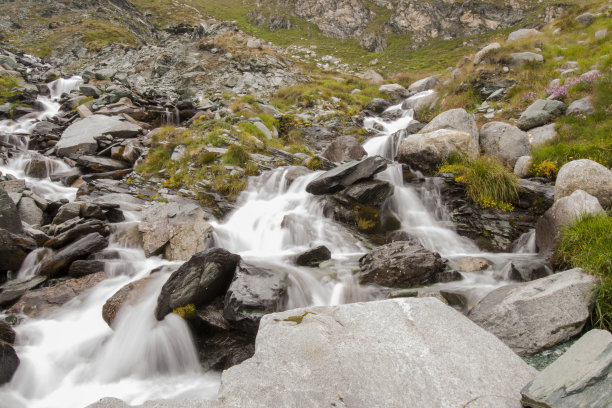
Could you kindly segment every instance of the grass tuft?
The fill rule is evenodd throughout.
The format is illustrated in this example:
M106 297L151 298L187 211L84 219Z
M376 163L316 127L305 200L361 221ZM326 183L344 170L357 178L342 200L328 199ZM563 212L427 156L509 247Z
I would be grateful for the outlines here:
M612 331L612 217L605 215L587 215L564 229L561 233L561 242L556 253L557 261L564 266L571 267L580 267L586 272L597 277L599 281L596 290L596 305L591 317L591 322L594 327Z

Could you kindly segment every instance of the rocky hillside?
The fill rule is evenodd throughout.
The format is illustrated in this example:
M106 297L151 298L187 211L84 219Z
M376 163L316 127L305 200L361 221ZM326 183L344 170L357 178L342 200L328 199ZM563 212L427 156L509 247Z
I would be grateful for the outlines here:
M357 38L365 49L372 52L379 52L388 47L387 34L409 35L415 45L434 38L451 39L511 26L523 20L527 15L540 7L528 1L497 2L493 1L459 1L377 0L373 1L355 0L344 0L331 2L322 0L297 1L293 0L258 0L257 8L248 13L250 21L260 24L266 24L271 29L279 28L278 11L287 15L292 15L313 23L326 35L333 38ZM547 20L553 17L564 8L556 5L542 8Z

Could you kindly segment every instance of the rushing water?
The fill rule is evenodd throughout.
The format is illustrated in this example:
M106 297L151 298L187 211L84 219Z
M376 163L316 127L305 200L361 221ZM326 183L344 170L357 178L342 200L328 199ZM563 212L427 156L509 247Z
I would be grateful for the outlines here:
M106 300L127 283L148 276L157 267L174 264L156 257L146 258L142 249L122 246L111 237L112 244L106 251L118 253L118 259L106 260L107 279L72 300L56 312L43 318L24 320L18 327L16 349L22 362L11 383L0 388L0 407L5 408L26 408L82 407L102 397L113 396L135 405L149 399L168 398L210 399L215 397L219 384L219 373L202 373L188 328L182 319L170 313L161 323L153 315L158 292L170 273L162 271L153 274L139 304L125 306L115 319L112 330L103 320L100 313ZM290 280L288 308L312 305L328 305L373 299L380 293L374 288L359 286L355 278L359 259L369 247L341 225L326 217L323 200L306 192L306 185L321 173L317 171L290 181L288 169L280 168L251 179L247 190L239 197L237 209L222 222L213 223L216 244L242 256L245 261L288 275ZM376 177L391 183L395 192L384 205L402 222L402 228L428 248L453 261L464 256L479 256L487 259L492 266L484 272L465 274L463 281L434 285L462 292L472 304L494 288L506 284L497 272L511 259L535 257L533 234L527 234L518 241L514 254L494 254L481 252L474 243L456 233L444 208L436 183L429 179L418 189L403 183L401 165L394 163ZM26 176L26 166L38 153L27 150L28 137L37 121L51 118L60 112L59 97L82 84L79 77L50 83L51 96L38 99L44 111L21 120L0 122L0 134L19 151L0 171L25 180L30 189L49 200L74 199L76 190L53 182L49 177L39 179ZM380 136L371 138L364 146L369 155L381 155L393 161L406 127L413 119L412 112L399 104L389 108L384 115L395 119L366 118L365 127L380 129ZM295 266L294 258L301 252L323 244L332 251L332 259L315 268ZM41 260L53 253L48 249L37 249L28 256L18 273L19 278L36 275ZM46 157L48 175L70 169L63 161ZM139 222L139 212L125 207L127 221L115 227L120 230ZM428 95L422 92L412 98Z

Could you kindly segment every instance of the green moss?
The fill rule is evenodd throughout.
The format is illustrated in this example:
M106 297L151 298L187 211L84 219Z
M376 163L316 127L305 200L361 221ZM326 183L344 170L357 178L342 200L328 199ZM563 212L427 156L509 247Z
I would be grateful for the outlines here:
M285 319L283 319L283 321L294 322L297 324L301 324L304 318L309 314L316 315L316 313L312 312L306 312L301 315L297 316L290 316Z
M176 308L171 312L185 319L189 319L195 316L196 312L196 308L194 304L188 304L188 305L181 307Z
M19 85L18 79L12 76L2 76L0 79L0 104L4 104L13 96L14 96L21 87Z
M583 217L564 229L561 234L560 244L556 254L559 263L568 267L579 267L598 278L598 284L596 290L596 306L592 315L592 326L612 331L612 218L607 215L588 215Z
M243 131L253 136L254 136L263 141L267 141L267 138L263 131L258 128L254 123L248 122L243 122L239 124L239 128Z

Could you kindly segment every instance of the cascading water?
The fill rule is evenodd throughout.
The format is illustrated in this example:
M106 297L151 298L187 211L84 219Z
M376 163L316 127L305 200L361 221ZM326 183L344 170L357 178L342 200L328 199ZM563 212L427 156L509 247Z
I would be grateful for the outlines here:
M5 408L80 408L107 396L115 396L135 405L154 398L213 399L216 395L220 379L217 373L202 373L196 351L188 328L183 319L171 314L161 322L156 321L153 313L160 288L171 273L162 271L153 274L138 304L125 306L116 317L111 330L102 318L101 311L106 300L128 283L145 277L161 266L173 264L156 257L146 258L142 248L129 248L114 242L105 250L113 252L118 259L105 261L107 279L68 302L58 311L40 318L26 318L16 327L17 337L15 347L21 363L10 383L0 387L0 407ZM43 111L20 120L0 122L0 134L15 151L12 159L0 168L3 173L25 180L29 189L50 200L68 199L74 201L76 189L62 186L50 180L50 175L71 169L63 161L49 158L27 150L28 136L38 121L52 118L60 112L59 98L82 84L82 79L76 77L66 80L62 79L49 83L50 97L39 96L38 101ZM18 273L19 279L37 274L41 260L53 253L50 249L40 248L29 254ZM45 159L47 178L27 177L26 170L32 158ZM114 225L117 231L140 221L138 212L124 211L128 222Z

